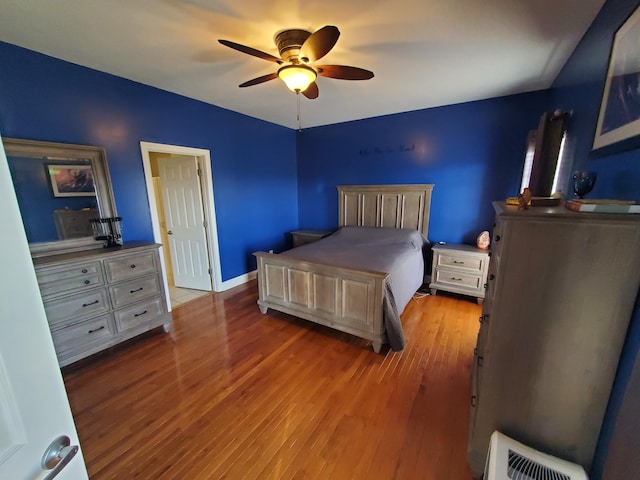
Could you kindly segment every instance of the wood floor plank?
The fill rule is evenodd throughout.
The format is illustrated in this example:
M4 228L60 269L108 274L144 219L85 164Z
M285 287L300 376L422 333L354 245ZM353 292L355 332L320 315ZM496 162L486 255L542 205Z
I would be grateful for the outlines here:
M174 309L175 328L170 334L156 331L63 369L63 375L91 479L268 479L289 480L312 479L435 479L468 480L472 477L465 460L471 365L481 309L470 299L439 295L412 299L401 316L408 344L403 351L374 353L367 341L277 312L262 315L256 306L257 292L255 281L226 292L207 295Z

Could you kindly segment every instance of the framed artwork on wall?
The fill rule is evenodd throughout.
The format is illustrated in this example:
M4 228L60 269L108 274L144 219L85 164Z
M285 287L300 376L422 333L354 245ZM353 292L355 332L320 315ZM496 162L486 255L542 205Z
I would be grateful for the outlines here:
M92 196L96 196L92 166L84 164L47 164L46 167L54 197L69 197Z
M634 12L617 31L614 38L609 60L608 69L593 146L594 150L631 139L640 135L640 7Z

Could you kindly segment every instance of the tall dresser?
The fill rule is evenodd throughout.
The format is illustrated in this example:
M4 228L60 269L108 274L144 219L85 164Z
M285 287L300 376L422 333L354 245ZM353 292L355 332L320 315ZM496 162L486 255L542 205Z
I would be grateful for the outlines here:
M523 210L495 202L496 217L490 260L488 282L472 369L472 388L468 450L468 460L474 476L479 478L483 471L491 432L498 430L538 449L582 465L588 471L591 464L625 336L640 283L640 215L573 212L560 207L539 207Z
M132 242L121 247L100 249L35 258L34 263L38 281L60 366L64 366L154 328L161 326L167 331L171 329L172 318L166 307L164 283L161 274L159 252L159 245L141 242Z

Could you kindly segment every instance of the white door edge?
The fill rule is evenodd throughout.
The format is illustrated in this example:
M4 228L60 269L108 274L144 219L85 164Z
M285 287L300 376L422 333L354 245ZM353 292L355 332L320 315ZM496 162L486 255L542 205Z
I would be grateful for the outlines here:
M140 142L145 181L150 210L154 239L155 243L162 243L160 228L160 223L157 212L157 201L153 186L150 156L150 152L156 152L164 154L175 154L196 156L201 160L202 170L202 189L204 212L207 225L207 242L209 250L209 268L211 268L213 290L217 292L222 291L222 280L217 226L214 199L210 150L147 142ZM164 256L160 255L163 278L165 285L167 305L171 308Z

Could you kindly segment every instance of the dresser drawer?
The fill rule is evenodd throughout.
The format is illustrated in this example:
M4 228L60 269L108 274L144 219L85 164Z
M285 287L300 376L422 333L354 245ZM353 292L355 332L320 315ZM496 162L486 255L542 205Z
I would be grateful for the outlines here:
M106 260L104 263L108 282L111 283L132 278L151 273L156 272L156 266L154 260L155 252L146 252L134 255L124 256L119 258Z
M114 336L112 316L109 314L51 331L57 354L63 354L71 350L89 346L95 344L102 344L111 340Z
M86 263L80 263L68 266L53 268L39 269L37 272L38 282L42 296L61 294L82 288L99 286L104 284L103 273L100 262L88 262Z
M93 316L108 311L110 307L106 289L102 288L62 298L46 301L44 305L49 324L52 325L75 318Z
M157 275L153 275L110 286L109 289L113 308L117 308L157 295L161 293L161 286Z
M437 265L447 267L463 270L477 272L479 273L483 271L486 259L457 253L452 254L446 253L439 253L437 257Z
M484 286L482 282L482 277L479 275L475 275L458 271L442 269L437 269L436 274L435 283L446 285L452 285L474 289L482 289Z
M163 300L161 296L156 298L141 302L131 306L115 311L114 313L117 331L119 332L134 328L149 322L158 317L164 315Z

